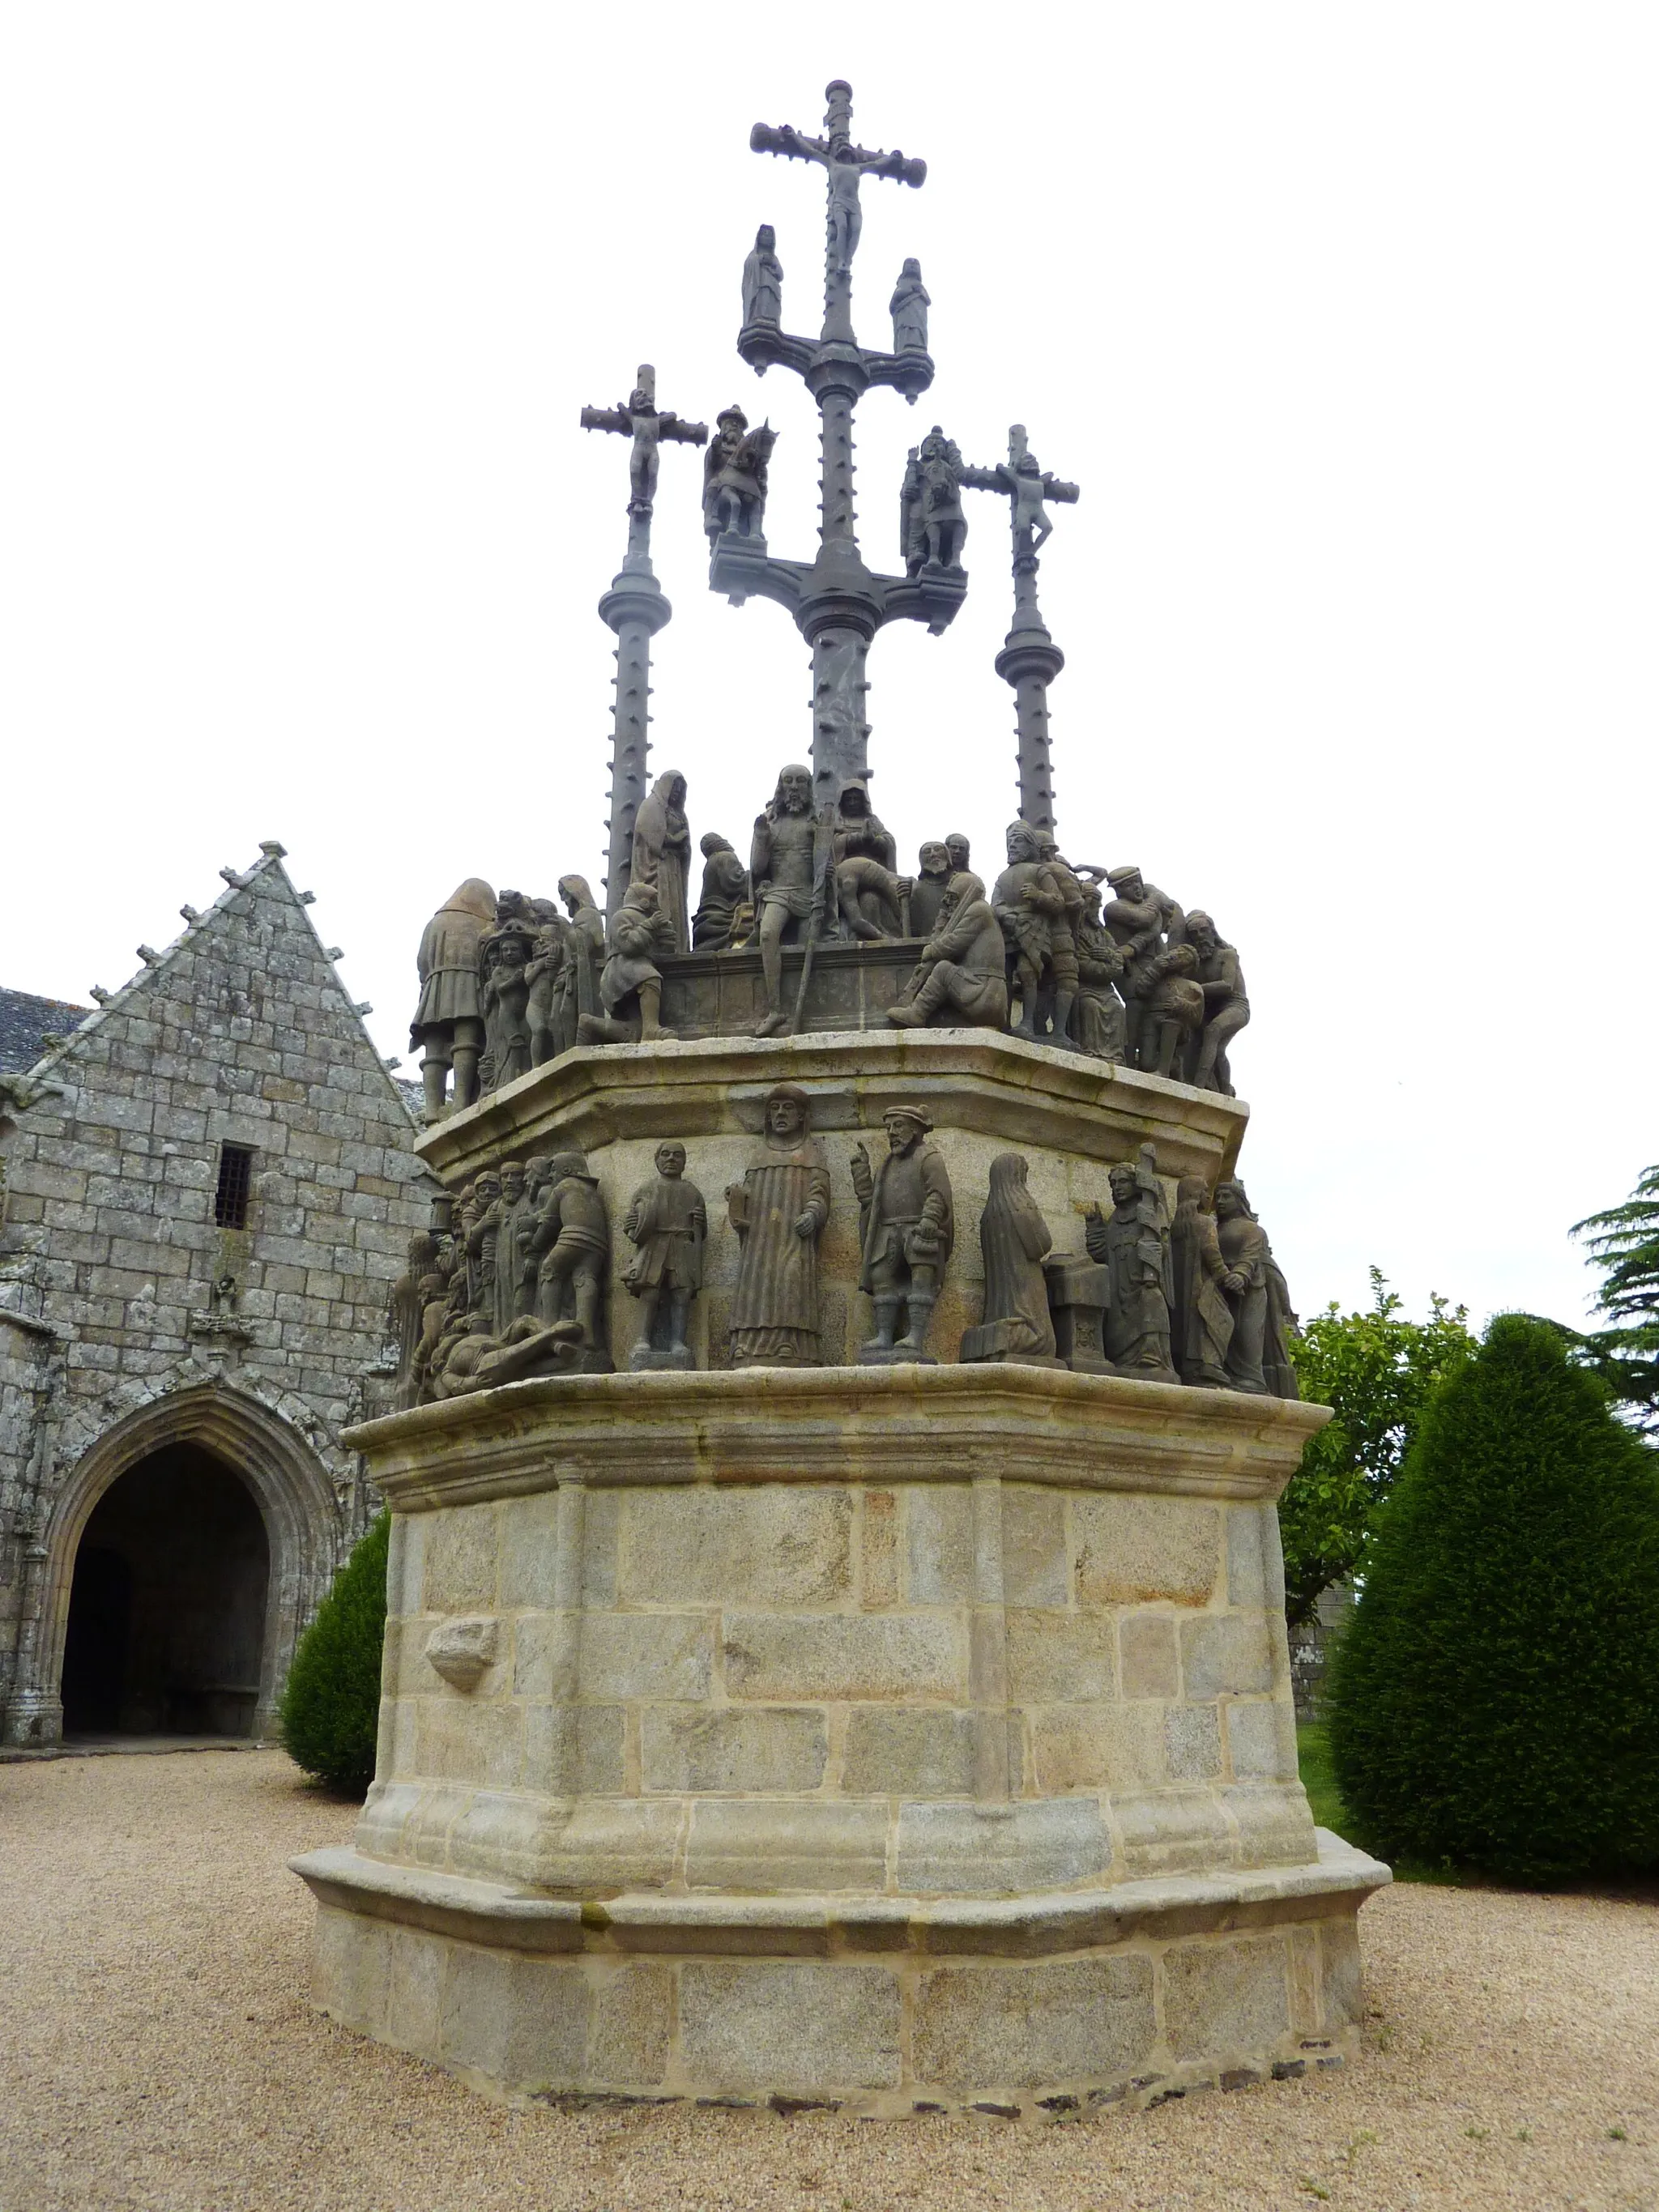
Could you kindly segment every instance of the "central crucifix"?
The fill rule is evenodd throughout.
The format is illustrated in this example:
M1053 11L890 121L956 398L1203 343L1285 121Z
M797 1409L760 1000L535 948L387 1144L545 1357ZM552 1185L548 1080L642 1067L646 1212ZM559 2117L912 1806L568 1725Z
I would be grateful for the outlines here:
M740 356L760 374L776 365L798 372L817 401L821 418L821 547L811 563L778 559L769 554L762 529L770 429L750 432L739 409L727 410L706 461L705 519L712 543L710 581L736 605L752 596L768 597L788 609L811 650L813 671L812 760L815 813L821 823L836 811L845 783L868 776L866 657L876 630L894 618L921 619L935 635L944 631L963 602L967 577L959 565L933 559L904 578L872 574L864 561L854 529L853 416L857 402L873 384L897 388L912 402L932 384L934 367L925 343L925 295L915 263L907 264L894 295L895 350L884 353L860 347L852 324L851 275L861 230L860 185L867 175L921 186L926 162L860 146L852 138L852 88L839 79L829 85L823 136L811 137L790 126L755 125L750 139L752 149L817 164L826 173L827 211L823 321L817 339L792 335L781 326L781 276L769 226L763 228L744 272L744 320L737 342Z

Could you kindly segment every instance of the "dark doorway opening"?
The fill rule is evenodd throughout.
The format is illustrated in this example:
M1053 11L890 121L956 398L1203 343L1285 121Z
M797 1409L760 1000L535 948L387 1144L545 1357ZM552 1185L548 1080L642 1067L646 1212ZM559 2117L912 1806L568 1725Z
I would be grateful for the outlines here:
M233 1468L196 1445L179 1445L158 1450L119 1477L94 1510L80 1541L72 1583L63 1676L64 1733L248 1736L252 1732L261 1674L270 1560L265 1527L252 1495Z

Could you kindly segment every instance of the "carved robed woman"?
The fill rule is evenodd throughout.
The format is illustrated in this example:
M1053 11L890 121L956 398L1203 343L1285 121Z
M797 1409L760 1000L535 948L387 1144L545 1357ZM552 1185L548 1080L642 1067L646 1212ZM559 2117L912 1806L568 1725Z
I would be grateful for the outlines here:
M810 1103L805 1094L793 1085L775 1086L765 1101L763 1143L740 1183L727 1187L728 1216L740 1237L741 1256L729 1328L733 1366L813 1365L822 1363L817 1285L817 1244L829 1215L832 1187L820 1144L810 1133Z

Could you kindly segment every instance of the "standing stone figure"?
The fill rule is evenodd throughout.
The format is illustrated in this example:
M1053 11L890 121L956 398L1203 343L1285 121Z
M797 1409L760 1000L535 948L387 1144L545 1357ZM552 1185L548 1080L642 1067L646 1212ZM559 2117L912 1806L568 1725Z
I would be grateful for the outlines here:
M1129 866L1108 870L1107 881L1114 895L1103 909L1103 921L1123 955L1123 976L1119 987L1125 1003L1127 1057L1132 1065L1145 1066L1143 1032L1156 1029L1146 1016L1146 996L1151 987L1146 965L1164 950L1166 930L1179 937L1184 918L1178 904L1154 885L1146 884L1139 867ZM1152 1057L1156 1060L1156 1036L1152 1037Z
M1229 1387L1226 1358L1234 1330L1234 1317L1226 1292L1243 1290L1244 1278L1232 1274L1220 1250L1215 1217L1206 1209L1206 1183L1201 1176L1180 1179L1170 1236L1173 1283L1173 1358L1182 1381L1189 1385L1216 1388Z
M1300 1388L1288 1348L1298 1326L1284 1277L1273 1258L1268 1241L1250 1208L1243 1183L1232 1182L1218 1185L1214 1203L1220 1252L1238 1287L1228 1285L1235 1320L1225 1365L1231 1387L1241 1391L1297 1400Z
M702 1286L708 1215L701 1190L684 1179L686 1149L676 1140L659 1144L655 1152L656 1178L635 1190L623 1222L624 1233L638 1249L622 1275L626 1288L640 1303L638 1336L629 1358L629 1369L690 1369L694 1363L686 1337L691 1299Z
M479 945L495 915L495 892L482 878L468 878L461 884L424 927L416 958L421 994L410 1026L411 1049L421 1051L425 1120L430 1125L443 1117L450 1069L454 1071L454 1109L472 1105L478 1095L477 1067L485 1039L479 979Z
M567 1028L574 1043L580 1016L598 1011L598 977L607 951L605 918L598 908L586 878L571 873L560 878L557 889L569 918L565 932L567 965L564 974L566 988L558 1010L561 1031Z
M536 925L529 901L523 893L503 889L497 898L493 926L480 943L481 1000L485 1019L485 1066L480 1079L484 1090L500 1089L529 1071L532 1063L528 1012L530 986L526 970L535 939Z
M893 322L893 351L897 354L911 351L927 352L928 339L928 311L932 301L921 279L919 259L906 258L889 306Z
M503 1337L513 1321L518 1317L517 1298L522 1261L516 1235L526 1217L526 1174L523 1164L510 1159L503 1164L500 1171L499 1219L494 1246L493 1302L493 1327L495 1336Z
M765 1005L756 1034L767 1036L783 1028L787 1018L782 1002L782 943L786 928L805 922L811 915L816 890L816 842L811 814L811 773L804 764L788 764L781 771L772 802L756 821L750 870L757 913Z
M1229 1097L1235 1095L1226 1048L1250 1018L1249 1003L1236 948L1222 941L1214 922L1206 912L1194 909L1186 918L1186 933L1196 956L1196 979L1204 993L1205 1010L1195 1059L1189 1079L1195 1087L1214 1089Z
M810 1133L810 1100L798 1087L787 1084L775 1086L765 1100L763 1142L740 1183L727 1186L728 1214L740 1241L740 1260L728 1327L733 1366L813 1366L821 1363L817 1285L817 1244L830 1211L831 1187L820 1143Z
M1040 857L1037 831L1023 821L1017 821L1006 830L1007 865L994 888L991 902L1012 954L1022 1014L1014 1033L1037 1040L1037 1000L1051 992L1053 1036L1057 1042L1066 1037L1077 987L1076 947L1067 924L1066 900L1054 873Z
M1024 1156L1006 1152L990 1162L988 1195L980 1224L985 1281L983 1323L964 1332L960 1357L965 1361L1004 1360L1017 1363L1059 1364L1042 1262L1052 1248L1051 1232L1029 1188Z
M717 433L705 456L704 519L706 534L712 539L728 533L761 541L768 485L768 463L778 434L767 422L751 431L742 409L733 406L717 416Z
M1189 1048L1194 1049L1204 1016L1205 995L1196 979L1198 955L1190 943L1172 943L1138 963L1134 989L1141 1013L1138 1064L1146 1071L1179 1079Z
M888 1109L882 1116L890 1151L874 1172L862 1141L854 1150L849 1169L860 1209L860 1232L863 1259L859 1286L872 1298L877 1333L858 1352L860 1364L891 1364L898 1360L934 1364L926 1350L926 1339L943 1273L952 1249L954 1227L951 1189L944 1158L937 1148L925 1141L933 1124L920 1107L899 1106ZM902 1307L905 1334L896 1337Z
M1177 1382L1172 1362L1172 1267L1161 1191L1144 1147L1140 1164L1119 1164L1109 1171L1114 1212L1103 1218L1097 1206L1091 1206L1084 1223L1089 1257L1109 1270L1109 1299L1103 1328L1105 1354L1121 1373L1146 1379Z
M683 952L690 948L688 904L690 835L685 814L686 780L679 771L668 771L659 776L637 812L633 838L630 882L648 881L656 888L658 910L666 925L664 943L672 931L672 942L667 950Z
M711 830L700 838L700 848L705 862L697 909L691 923L691 945L695 951L723 951L732 945L739 911L748 902L748 876L742 861L728 841Z
M901 492L902 544L908 576L915 578L926 568L960 568L967 526L961 500L963 461L960 450L937 423L909 456Z
M537 1317L544 1327L574 1320L579 1329L584 1372L610 1372L604 1323L603 1288L611 1240L603 1196L580 1152L555 1155L550 1164L549 1181L538 1213L526 1224L525 1249L537 1263Z
M471 1204L464 1209L467 1278L467 1310L477 1328L491 1336L497 1334L495 1302L495 1251L501 1224L501 1179L495 1170L483 1170L471 1188Z
M1007 1022L1009 1009L1006 951L1001 927L977 876L966 872L951 876L946 901L933 933L926 945L905 997L885 1012L889 1023L899 1027L922 1026L941 1014L953 1024L1001 1029Z
M775 252L775 232L769 223L758 227L754 247L744 261L742 281L743 324L745 328L757 325L777 325L781 318L781 296L783 272Z
M919 853L919 871L913 880L909 902L910 934L926 940L933 933L954 872L949 851L942 841L930 841L922 844Z
M438 1269L439 1245L429 1231L418 1231L409 1239L406 1269L392 1284L388 1298L388 1321L398 1353L398 1364L392 1393L392 1407L401 1410L416 1404L419 1382L419 1361L427 1308L443 1286Z
M567 960L563 925L554 902L538 898L531 903L537 927L525 972L527 988L526 1014L532 1066L542 1066L574 1042L574 1019L568 1037L560 1035L561 982Z

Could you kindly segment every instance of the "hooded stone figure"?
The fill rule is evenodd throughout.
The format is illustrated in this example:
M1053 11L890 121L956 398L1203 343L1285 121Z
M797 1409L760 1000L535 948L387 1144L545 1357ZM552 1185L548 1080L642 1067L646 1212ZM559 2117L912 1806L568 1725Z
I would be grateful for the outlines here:
M985 1277L984 1320L981 1327L965 1331L961 1352L962 1360L1008 1359L1059 1364L1042 1264L1053 1244L1049 1229L1027 1185L1028 1164L1022 1154L1005 1152L990 1163L988 1200L981 1219L981 1241Z
M1243 1280L1231 1273L1220 1250L1215 1218L1206 1208L1206 1182L1201 1176L1180 1179L1170 1234L1174 1293L1172 1306L1174 1362L1182 1381L1194 1386L1229 1388L1226 1360L1234 1330L1234 1318L1225 1291Z
M672 930L672 951L686 951L690 946L688 912L688 884L691 841L685 810L687 783L682 773L670 770L659 776L638 811L633 834L630 883L649 882L656 885L658 911Z
M1273 1258L1268 1239L1249 1206L1243 1185L1235 1181L1220 1183L1216 1190L1215 1206L1219 1249L1231 1273L1226 1285L1236 1321L1226 1358L1227 1374L1235 1390L1295 1400L1299 1397L1299 1386L1288 1347L1297 1326L1285 1278Z
M474 1103L477 1096L477 1067L485 1037L479 966L480 943L495 920L495 894L487 881L466 878L425 926L416 957L421 996L410 1025L411 1048L422 1051L426 1121L434 1123L444 1114L446 1088L452 1065L454 1070L453 1105L458 1109Z

